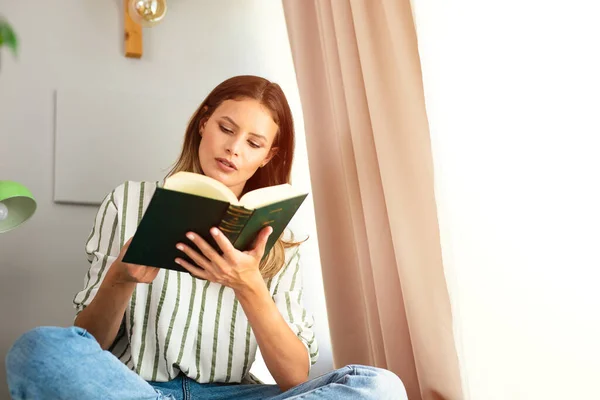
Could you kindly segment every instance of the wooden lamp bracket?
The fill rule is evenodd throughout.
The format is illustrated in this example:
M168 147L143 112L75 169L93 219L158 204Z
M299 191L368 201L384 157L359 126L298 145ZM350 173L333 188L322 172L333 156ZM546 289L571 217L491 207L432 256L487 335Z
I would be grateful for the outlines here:
M131 19L128 9L129 0L123 0L124 10L124 42L125 56L129 58L141 58L143 53L143 33L142 26Z

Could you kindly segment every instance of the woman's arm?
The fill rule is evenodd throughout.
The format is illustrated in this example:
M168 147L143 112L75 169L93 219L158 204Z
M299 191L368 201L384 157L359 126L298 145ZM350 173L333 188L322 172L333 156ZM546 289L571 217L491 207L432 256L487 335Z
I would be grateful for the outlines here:
M91 264L88 273L85 287L77 293L73 301L78 313L73 324L87 330L99 343L103 349L109 348L114 341L121 325L128 304L137 283L150 283L157 275L159 270L155 268L122 263L122 259L130 243L131 239L124 244L118 216L121 212L117 207L117 193L123 193L125 185L121 185L107 195L98 210L90 237L86 243L86 253Z
M128 248L131 241L131 238L122 248L118 257L110 267L91 303L77 316L74 325L84 328L97 340L103 349L108 349L114 341L117 334L126 309L137 283L149 283L153 281L159 272L159 268L124 263L122 259Z
M251 325L266 365L281 390L285 391L306 381L309 373L308 353L306 348L287 324L273 301L266 285L262 279L258 279L254 285L234 291Z
M86 329L98 342L104 350L108 349L114 341L117 334L126 309L135 287L135 283L129 282L119 282L116 276L115 269L110 267L105 278L91 303L84 309L80 312L75 320L74 325Z

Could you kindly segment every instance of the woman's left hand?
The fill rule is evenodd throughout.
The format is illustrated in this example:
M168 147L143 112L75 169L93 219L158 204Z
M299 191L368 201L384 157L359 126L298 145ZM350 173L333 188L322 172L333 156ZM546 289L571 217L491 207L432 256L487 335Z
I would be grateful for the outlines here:
M202 254L184 243L178 243L177 248L185 253L196 265L192 264L181 258L176 258L176 262L190 272L195 277L224 285L237 291L245 289L263 281L259 269L260 264L268 238L272 232L272 227L267 227L261 230L252 249L243 252L236 249L222 232L214 226L210 232L224 254L221 255L199 235L190 231L187 236L197 247Z

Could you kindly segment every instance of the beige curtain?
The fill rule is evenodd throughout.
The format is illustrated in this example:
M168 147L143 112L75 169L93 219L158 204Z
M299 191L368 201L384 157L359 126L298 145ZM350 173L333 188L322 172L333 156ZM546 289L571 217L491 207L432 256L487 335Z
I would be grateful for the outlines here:
M442 263L433 181L433 166L417 42L409 0L283 0L284 8L302 102L320 249L335 367L357 363L389 368L403 379L410 399L462 399L460 374L454 342L451 312Z

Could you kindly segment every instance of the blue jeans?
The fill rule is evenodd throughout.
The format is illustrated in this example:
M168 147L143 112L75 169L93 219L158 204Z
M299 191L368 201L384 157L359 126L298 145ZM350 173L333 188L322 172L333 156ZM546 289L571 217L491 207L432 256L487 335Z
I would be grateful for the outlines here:
M33 399L38 400L78 399L93 400L176 400L185 399L217 400L224 399L249 400L304 400L323 399L338 400L359 399L398 400L407 399L404 386L396 375L386 370L373 367L352 365L336 370L292 388L282 393L276 385L249 384L201 384L182 375L168 382L147 382L127 367L111 353L102 349L94 338L84 329L75 326L67 328L59 327L38 327L23 334L10 349L6 358L7 377L10 393L13 400Z

